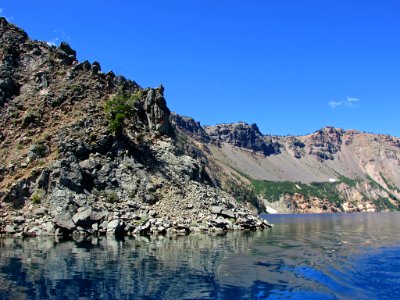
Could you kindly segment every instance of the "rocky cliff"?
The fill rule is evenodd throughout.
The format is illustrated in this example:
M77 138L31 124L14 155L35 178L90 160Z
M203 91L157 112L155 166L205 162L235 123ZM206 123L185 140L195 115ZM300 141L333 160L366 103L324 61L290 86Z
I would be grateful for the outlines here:
M245 198L241 190L245 190L248 196L255 192L259 202L252 196L245 199L260 210L266 210L290 213L315 212L341 212L400 210L400 139L392 136L359 132L355 130L346 130L329 126L305 136L283 136L263 135L255 124L240 123L224 124L204 127L209 139L204 136L204 131L201 137L186 130L187 135L207 146L208 165L215 165L214 170L223 188L239 198ZM201 131L200 127L195 131Z
M57 47L42 42L30 40L24 31L0 18L0 143L0 233L30 236L49 234L116 234L187 233L194 231L214 231L264 228L269 225L257 217L243 203L239 203L230 195L221 189L216 176L212 174L205 151L183 133L187 131L206 144L210 140L206 133L195 123L170 113L163 95L164 87L143 89L136 83L112 72L103 73L99 62L77 61L75 52L66 42Z
M281 212L319 212L400 210L400 139L392 136L359 132L355 130L347 130L331 127L325 127L311 134L303 136L267 136L257 133L257 142L255 142L254 133L249 131L241 131L241 135L237 135L238 128L252 129L253 125L239 124L222 124L223 131L206 128L213 141L217 141L212 148L212 156L216 158L220 164L233 171L240 177L242 182L254 188L257 195L265 200L265 204ZM256 146L265 142L274 145L274 149L280 150L266 153Z

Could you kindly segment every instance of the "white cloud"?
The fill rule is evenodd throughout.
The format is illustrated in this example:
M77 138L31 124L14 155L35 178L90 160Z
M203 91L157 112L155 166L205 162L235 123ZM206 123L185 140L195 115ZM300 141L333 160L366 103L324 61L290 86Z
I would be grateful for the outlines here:
M333 108L335 108L342 105L344 103L341 101L331 101L327 104Z
M355 97L347 97L347 103L348 103L351 104L349 103L359 102L359 99Z
M346 100L336 101L332 101L328 102L328 105L332 108L336 108L340 106L354 107L358 105L356 104L360 101L359 98L355 97L347 97Z
M49 46L57 46L57 44L59 40L59 38L55 38L51 40L46 42Z
M61 41L65 41L69 42L70 38L63 30L53 30L53 34L54 33L56 37L46 42L50 46L55 46L59 45Z

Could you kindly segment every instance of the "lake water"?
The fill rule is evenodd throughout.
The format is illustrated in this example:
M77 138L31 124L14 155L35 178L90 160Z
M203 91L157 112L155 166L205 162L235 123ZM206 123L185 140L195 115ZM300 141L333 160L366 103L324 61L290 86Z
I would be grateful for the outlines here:
M192 235L180 237L159 237L118 240L111 238L90 238L72 241L62 241L54 238L0 239L0 299L300 299L400 299L400 213L362 213L355 214L303 215L269 215L265 216L276 227L260 232L235 232L219 235Z

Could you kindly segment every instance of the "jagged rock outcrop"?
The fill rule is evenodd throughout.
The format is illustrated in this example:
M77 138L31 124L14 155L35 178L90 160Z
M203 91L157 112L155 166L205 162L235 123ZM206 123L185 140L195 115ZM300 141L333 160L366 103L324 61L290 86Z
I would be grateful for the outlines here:
M186 134L198 141L204 143L208 143L212 140L211 139L210 137L205 130L200 124L200 122L196 121L192 118L173 113L172 115L171 113L171 121L175 127L182 131Z
M266 139L260 132L256 124L249 125L249 124L242 122L238 123L230 124L223 124L212 126L206 126L205 129L209 136L217 143L225 142L241 148L252 150L256 152L259 152L267 156L280 153L280 145L270 139Z
M157 89L150 89L147 94L144 104L144 108L147 116L148 124L149 129L157 134L162 135L168 135L172 134L172 130L169 118L170 118L170 112L166 104L166 102L163 96L164 89L161 85L161 87Z
M328 126L321 129L310 135L307 141L307 148L310 154L316 157L321 160L329 160L327 159L333 160L335 155L341 148L342 142L342 138L344 130Z

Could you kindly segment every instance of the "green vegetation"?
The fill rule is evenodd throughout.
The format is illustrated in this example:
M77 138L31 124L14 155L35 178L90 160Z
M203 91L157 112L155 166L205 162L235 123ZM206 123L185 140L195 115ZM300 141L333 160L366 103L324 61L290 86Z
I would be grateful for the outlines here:
M381 197L383 198L378 198L378 199L373 201L378 210L378 211L382 211L387 209L391 210L395 210L398 211L399 209L399 207L397 207L387 198L385 198Z
M385 190L382 186L373 179L368 175L367 174L367 178L371 186L372 187L376 189L383 189Z
M43 196L44 196L45 192L41 189L38 189L36 192L31 195L31 200L33 204L40 204Z
M351 187L356 187L357 185L361 180L362 179L352 179L341 175L339 176L338 177L339 181L344 183Z
M256 193L262 195L266 199L270 201L278 201L280 197L286 194L293 195L297 193L301 194L307 197L317 197L321 199L326 198L335 203L340 205L344 200L339 193L336 187L339 183L337 182L333 183L327 182L315 182L308 184L299 183L291 182L287 181L279 182L256 180L252 180L252 183L255 189Z
M393 191L399 192L400 194L400 190L396 185L395 187L394 183L385 178L383 174L381 172L380 175L388 188Z
M25 127L27 127L32 124L36 124L38 123L40 119L40 115L39 112L35 111L31 109L29 109L26 113L22 121L22 125Z
M44 141L38 141L38 142L34 144L31 150L33 152L37 155L38 158L43 158L47 156L48 152L48 147L46 146Z
M271 202L278 201L283 195L288 194L293 196L296 193L302 194L306 197L317 197L321 199L326 198L337 205L343 204L344 200L337 189L337 185L342 182L354 188L359 180L351 179L343 176L339 176L340 181L331 183L332 182L313 182L309 184L305 184L298 182L283 181L281 182L252 179L252 184L256 193L260 195Z
M380 189L386 191L389 195L390 198L399 202L398 196L397 198L392 192L381 185L369 176L368 177L369 182L373 188ZM381 175L382 177L386 184L385 178ZM392 187L388 186L389 189L392 189L390 188ZM398 187L394 187L395 189Z
M240 184L233 180L231 180L226 183L226 191L230 194L238 201L243 203L246 202L250 203L255 207L256 207L259 212L261 212L265 211L265 207L264 206L259 200L256 193L254 188L251 186L247 186L243 184Z
M107 202L112 204L117 202L119 199L118 195L114 192L107 194L107 199L106 197Z
M124 119L130 118L134 116L135 112L134 106L136 101L142 97L142 92L140 91L134 94L128 95L125 93L120 91L117 95L107 101L104 108L105 112L110 115L110 120L109 127L112 132L117 133L121 131L124 123Z

